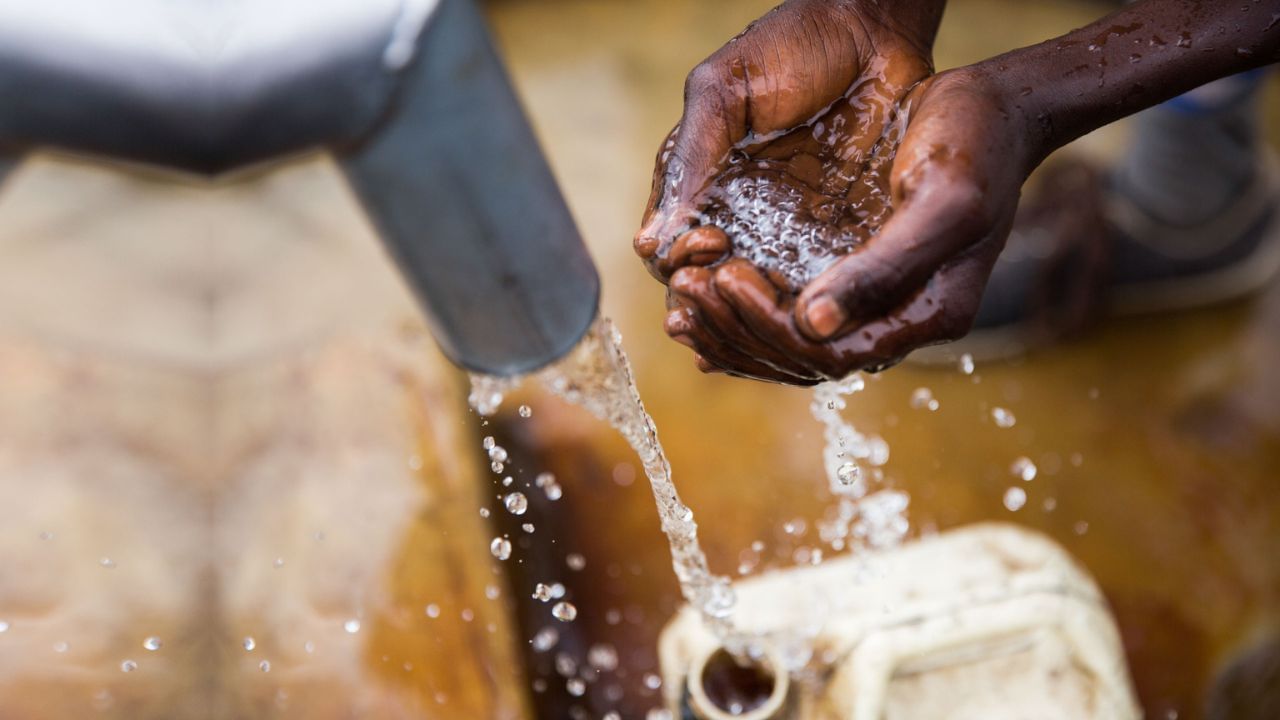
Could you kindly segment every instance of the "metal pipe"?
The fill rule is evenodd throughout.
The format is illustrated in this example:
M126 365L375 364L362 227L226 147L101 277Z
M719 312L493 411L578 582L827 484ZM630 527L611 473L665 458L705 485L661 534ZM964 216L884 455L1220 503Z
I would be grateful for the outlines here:
M429 323L444 352L458 365L486 374L509 375L535 370L568 352L587 329L596 312L600 282L471 0L279 0L255 2L57 0L46 3L0 3L0 96L20 100L0 104L0 152L15 158L32 149L50 148L120 160L155 164L210 177L306 150L324 148L337 153L348 178L424 307Z
M445 353L458 365L486 374L511 375L532 371L568 353L585 333L596 314L600 286L596 271L490 40L483 19L471 0L442 0L419 42L421 56L408 69L390 119L362 146L344 157L342 163L352 184L414 288L421 294L435 335Z

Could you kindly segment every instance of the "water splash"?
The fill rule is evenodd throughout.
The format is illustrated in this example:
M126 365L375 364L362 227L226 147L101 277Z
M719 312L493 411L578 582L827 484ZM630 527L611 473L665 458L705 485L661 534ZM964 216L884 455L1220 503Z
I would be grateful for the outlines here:
M551 391L573 404L581 406L617 430L637 454L650 485L658 508L662 528L670 544L673 565L683 596L727 645L740 648L742 640L736 638L729 619L736 600L728 578L711 573L697 536L697 526L691 509L682 502L672 480L671 469L659 440L654 422L645 410L636 388L630 364L621 345L621 337L609 319L599 318L572 352L536 376ZM504 394L518 386L521 379L473 376L471 400L477 412L484 416L497 411Z

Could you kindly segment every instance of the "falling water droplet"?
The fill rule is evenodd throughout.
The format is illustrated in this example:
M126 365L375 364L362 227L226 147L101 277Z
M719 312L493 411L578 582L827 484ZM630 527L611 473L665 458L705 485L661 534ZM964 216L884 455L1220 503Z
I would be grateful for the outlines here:
M520 492L513 492L504 497L504 504L508 511L516 516L525 514L528 508L528 502L526 496Z
M566 556L566 564L571 570L580 571L584 569L586 564L586 561L583 555L576 553L572 553Z
M1003 501L1004 505L1009 511L1014 512L1018 511L1025 505L1027 498L1025 490L1018 486L1014 486L1005 491Z
M563 622L571 622L577 617L577 610L574 605L566 601L561 601L552 607L552 615L557 619Z
M246 651L253 651L256 647L256 643L255 639L251 636L246 636L243 641L242 645Z
M972 375L975 370L975 364L973 356L970 354L966 353L961 355L959 362L959 368L963 375Z
M933 395L931 389L925 387L921 387L914 390L911 397L910 404L913 409L927 409L932 412L938 410L940 406L939 402Z
M577 697L582 697L585 693L585 682L579 678L571 678L566 681L566 688L570 695Z
M552 599L552 592L550 586L543 583L537 583L532 596L533 598L546 603Z
M344 622L343 627L348 634L354 634L360 631L361 625L360 620L353 618Z
M264 660L259 663L259 667L260 671L265 673L270 671L271 665L268 660Z
M558 642L559 638L559 633L554 627L545 627L537 632L531 642L532 648L537 652L546 652L553 648Z
M145 638L142 644L144 648L149 651L158 651L162 646L162 642L160 638L155 636L152 636Z
M1038 473L1038 469L1032 460L1024 456L1016 459L1012 464L1010 468L1011 473L1024 481L1029 482L1035 478Z
M120 664L121 671L127 673L132 672L136 670L138 666L136 662L132 660L125 660Z
M1016 423L1016 418L1012 412L1002 407L996 407L991 410L991 415L996 425L1001 428L1008 428L1013 427Z
M425 610L425 614L430 618L435 619L440 616L440 607L436 604L433 603L426 606Z
M657 690L661 688L662 684L662 680L660 676L655 673L648 673L644 675L643 682L646 687L651 690Z
M496 558L500 560L506 560L510 557L511 551L511 544L506 538L498 537L493 539L490 545L491 554Z
M531 523L525 523L520 527L527 533L535 533L535 526Z
M531 417L533 413L531 407L527 405L521 405L518 409L518 414L523 418L527 418Z

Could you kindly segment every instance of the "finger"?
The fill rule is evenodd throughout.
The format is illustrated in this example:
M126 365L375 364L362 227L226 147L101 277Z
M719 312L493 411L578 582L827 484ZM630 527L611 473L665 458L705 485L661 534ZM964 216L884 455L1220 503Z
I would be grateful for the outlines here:
M812 374L804 365L768 343L763 342L746 328L733 308L717 290L712 273L704 268L686 267L672 276L672 288L682 300L697 308L699 318L703 321L728 344L738 349L741 353L757 359L785 374L803 378L811 378ZM746 263L740 259L737 263Z
M669 312L663 328L673 339L695 351L695 364L703 373L720 372L787 384L801 384L814 381L810 378L799 378L779 371L742 353L731 345L725 342L703 324L699 323L695 311L691 308L681 308Z
M906 198L877 236L830 267L804 289L797 302L796 321L801 330L811 339L824 340L881 315L915 291L949 259L974 244L992 230L993 219L975 179L946 172L936 172Z
M995 232L938 271L916 295L886 316L864 325L828 344L835 359L842 367L877 371L893 365L917 348L951 341L964 336L971 328L979 306L985 286L1003 243L999 233L1004 223Z
M731 243L723 230L715 226L709 225L698 227L679 236L673 244L666 256L659 261L659 268L668 276L676 270L687 265L709 265L721 259L731 248Z
M727 300L750 331L759 341L795 362L802 363L806 372L832 377L842 369L834 365L830 351L821 344L812 342L803 336L794 325L791 309L780 304L777 288L757 269L745 261L730 261L716 270L715 285L717 292Z

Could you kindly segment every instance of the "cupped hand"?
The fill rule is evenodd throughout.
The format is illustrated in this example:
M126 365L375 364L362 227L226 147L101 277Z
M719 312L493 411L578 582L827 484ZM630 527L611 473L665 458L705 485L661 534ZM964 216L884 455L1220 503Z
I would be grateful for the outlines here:
M699 368L788 384L807 384L891 365L914 348L962 336L972 322L986 278L1008 231L1031 154L1021 147L1025 120L991 78L963 70L927 78L932 31L885 19L875 5L791 1L765 17L695 70L687 86L685 115L660 153L653 196L635 247L655 275L670 284L667 333L696 352ZM725 189L748 173L782 188L802 232L799 257L773 259L741 241L743 219L725 213ZM814 279L804 273L814 267L827 268Z

